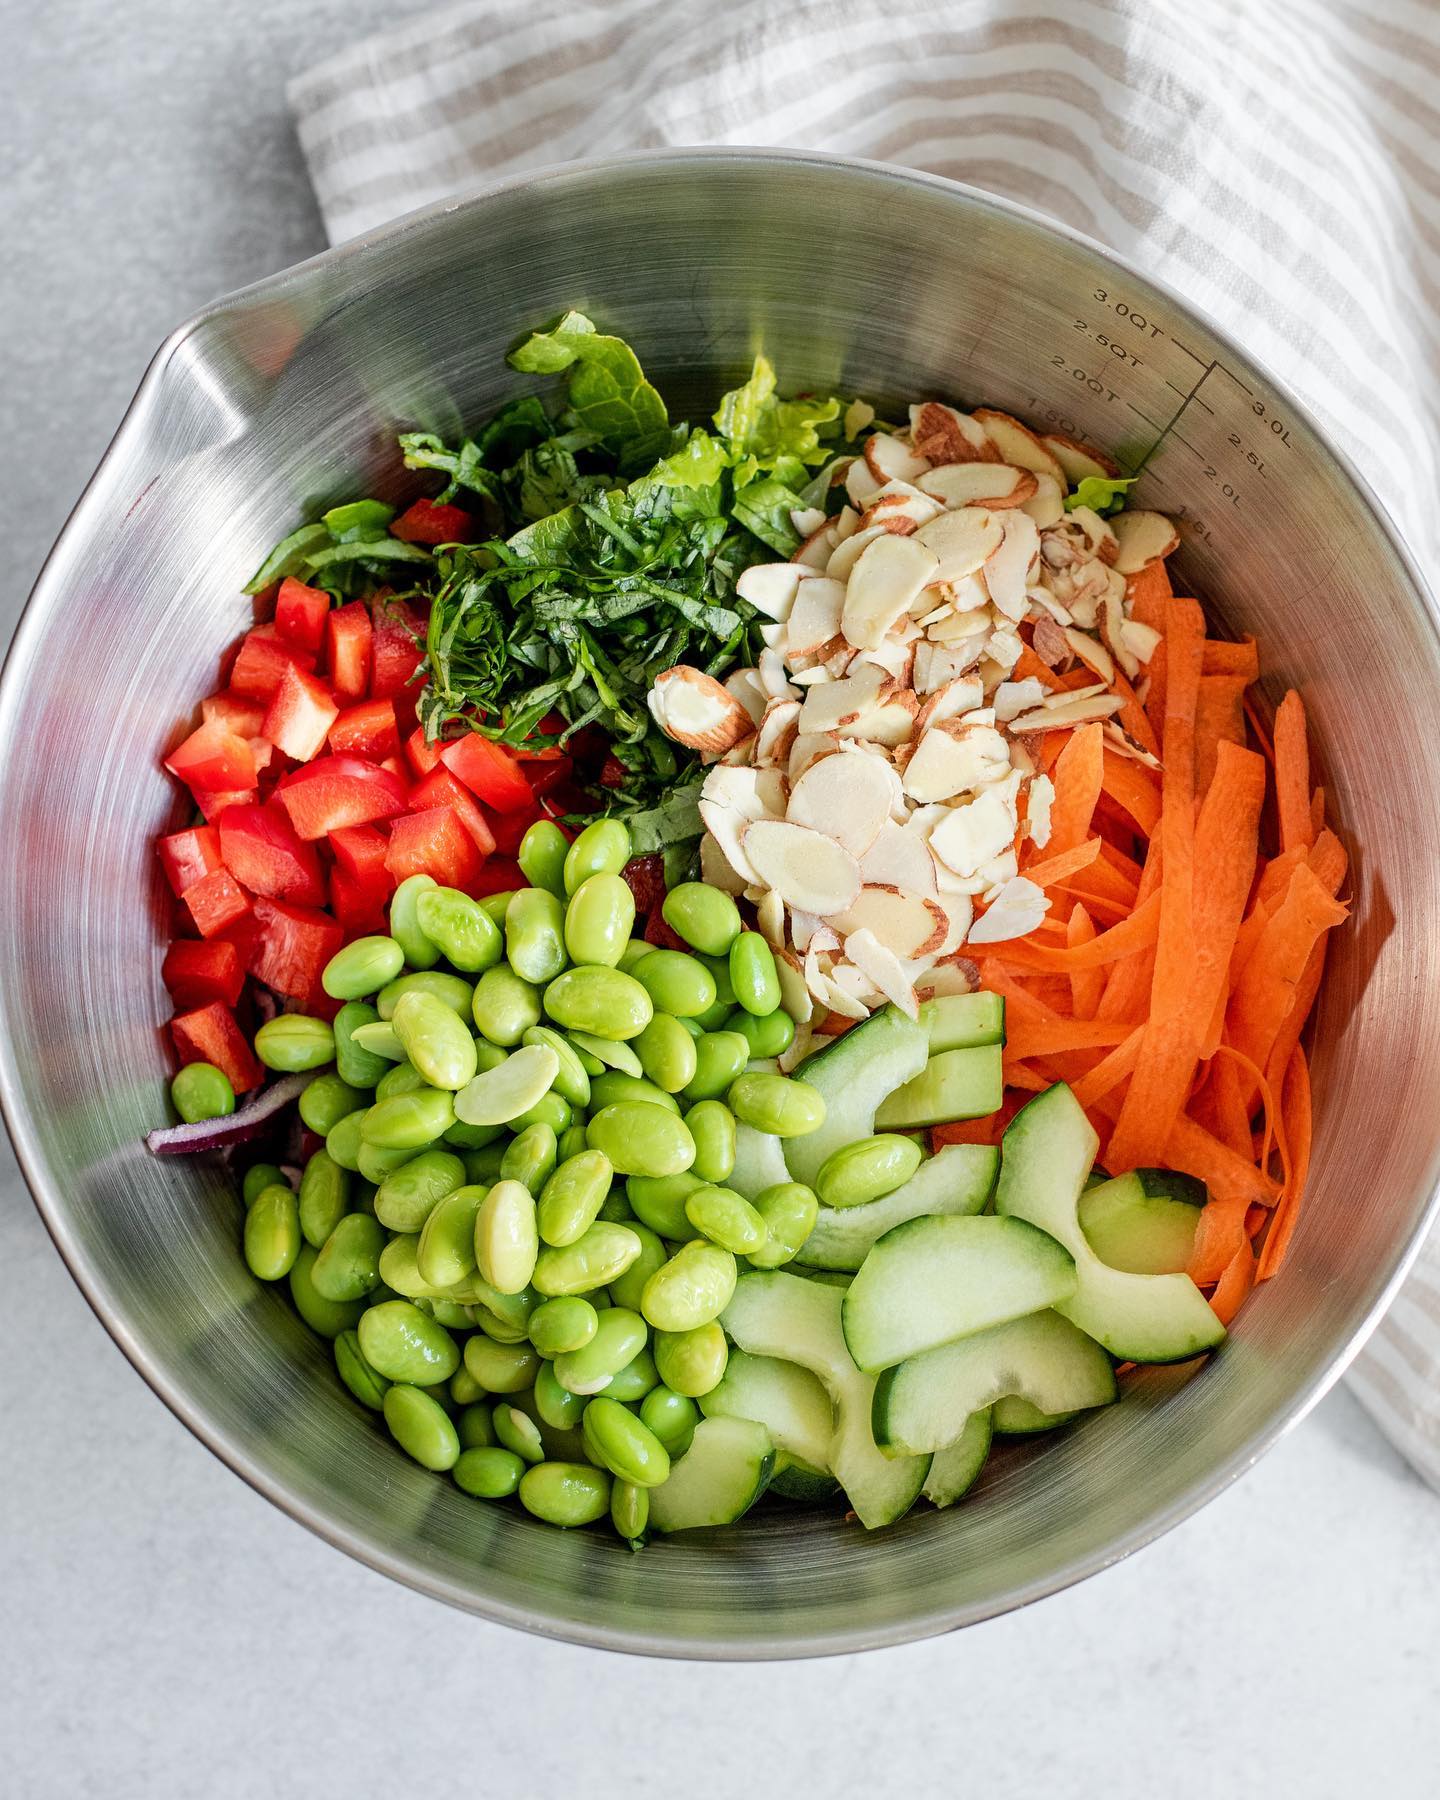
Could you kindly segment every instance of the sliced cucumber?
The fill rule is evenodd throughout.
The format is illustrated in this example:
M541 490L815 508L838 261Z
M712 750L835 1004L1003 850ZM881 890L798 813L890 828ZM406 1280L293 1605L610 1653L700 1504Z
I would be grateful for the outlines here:
M735 1418L706 1418L698 1424L688 1451L673 1464L668 1479L651 1490L649 1524L663 1532L734 1523L754 1504L768 1485L775 1463L775 1450L764 1427L753 1421Z
M935 1215L969 1215L981 1212L993 1191L999 1164L999 1151L987 1146L951 1145L942 1147L908 1182L881 1199L843 1210L821 1207L815 1226L796 1259L806 1267L857 1271L873 1244L890 1229L915 1217Z
M912 1358L879 1376L871 1416L877 1443L886 1448L914 1453L938 1450L959 1438L973 1413L993 1406L1005 1396L1019 1394L1046 1415L1077 1411L1110 1403L1118 1396L1112 1364L1101 1348L1056 1311L1047 1309Z
M828 1471L828 1460L835 1427L834 1409L828 1393L816 1375L796 1363L732 1349L722 1381L698 1402L705 1416L749 1419L764 1425L777 1450L822 1472Z
M874 1134L876 1110L889 1094L925 1070L929 1040L925 1029L893 1006L886 1006L801 1063L794 1073L824 1095L827 1117L815 1132L787 1140L785 1153L792 1179L813 1186L821 1166L834 1151Z
M990 1115L999 1108L1003 1097L1003 1047L998 1043L975 1048L948 1050L929 1058L924 1070L890 1095L873 1115L875 1130L901 1130Z
M782 1141L778 1136L762 1132L742 1121L736 1121L735 1163L725 1185L752 1202L768 1187L789 1182L791 1178Z
M1056 1304L1076 1292L1074 1260L1052 1236L1016 1218L933 1216L914 1219L891 1230L872 1248L844 1297L843 1322L846 1342L856 1365L870 1371L883 1370L949 1343Z
M1007 1395L998 1400L992 1410L992 1423L995 1434L1012 1435L1030 1435L1058 1428L1069 1423L1078 1416L1078 1412L1070 1411L1054 1414L1043 1413L1034 1404L1020 1395Z
M1084 1190L1078 1206L1079 1223L1092 1250L1106 1265L1126 1272L1149 1275L1184 1272L1188 1266L1206 1190L1189 1176L1174 1176L1163 1170L1136 1170Z
M972 1414L958 1440L933 1456L922 1493L937 1509L949 1506L964 1496L978 1479L989 1453L992 1439L992 1415L988 1410Z
M987 992L975 992L966 994L939 996L925 1004L921 1010L921 1022L928 1030L930 1056L951 1050L968 1048L1004 1042L1005 1003L1000 995Z
M902 1517L917 1497L929 1468L929 1458L889 1457L878 1449L870 1429L875 1380L857 1369L847 1349L841 1322L843 1294L828 1283L778 1271L741 1276L721 1322L737 1347L752 1354L796 1362L819 1377L834 1402L836 1427L827 1461L858 1518L867 1529L875 1529Z
M1226 1332L1195 1285L1185 1274L1136 1274L1108 1267L1092 1249L1079 1223L1078 1205L1099 1141L1068 1086L1057 1084L1034 1098L1017 1114L1005 1133L996 1206L999 1215L1027 1221L1052 1235L1075 1259L1077 1285L1071 1297L1054 1303L1060 1311L1119 1360L1152 1363L1180 1362L1222 1342Z
M803 1462L782 1453L777 1453L776 1469L767 1492L792 1501L812 1505L826 1502L841 1493L838 1481L829 1473L809 1466Z

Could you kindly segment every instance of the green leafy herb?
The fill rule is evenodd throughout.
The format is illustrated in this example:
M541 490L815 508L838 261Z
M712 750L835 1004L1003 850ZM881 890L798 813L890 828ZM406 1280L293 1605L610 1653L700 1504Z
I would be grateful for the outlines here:
M1082 478L1075 490L1064 499L1066 511L1087 506L1101 516L1109 516L1123 509L1128 491L1139 478L1108 478L1087 476Z
M577 425L594 435L594 441L618 460L622 468L639 469L666 451L671 437L667 409L658 391L647 381L635 353L621 339L598 333L593 323L581 313L567 313L551 331L533 333L508 359L520 372L546 374L568 372L568 411Z

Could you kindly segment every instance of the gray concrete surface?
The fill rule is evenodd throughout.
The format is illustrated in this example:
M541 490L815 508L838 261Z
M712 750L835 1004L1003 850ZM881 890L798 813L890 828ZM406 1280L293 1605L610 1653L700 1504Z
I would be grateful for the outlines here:
M960 1637L871 1657L763 1669L641 1664L502 1633L399 1589L304 1534L204 1452L150 1395L89 1313L45 1237L7 1152L0 1150L0 1793L21 1800L165 1800L411 1792L726 1796L747 1792L882 1797L961 1793L991 1800L1237 1796L1329 1800L1377 1791L1391 1800L1433 1794L1440 1753L1440 1506L1340 1392L1238 1486L1167 1539L1084 1587ZM396 14L377 0L54 0L40 7L0 2L0 501L5 517L0 639L7 637L32 578L164 331L199 303L320 248L321 231L283 106L284 75Z

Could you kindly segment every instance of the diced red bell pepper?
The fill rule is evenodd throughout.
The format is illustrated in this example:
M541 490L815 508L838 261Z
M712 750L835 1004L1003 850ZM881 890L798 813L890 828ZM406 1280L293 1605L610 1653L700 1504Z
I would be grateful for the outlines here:
M405 754L417 776L427 775L440 764L440 744L427 742L423 727L418 726L407 738L405 744Z
M377 765L352 756L325 756L289 773L275 790L299 836L309 842L341 828L393 817L406 811L409 794L405 783Z
M197 804L206 820L212 823L216 822L222 813L231 806L254 803L259 797L258 787L252 787L230 791L218 791L196 790L194 796Z
M393 700L387 698L362 702L342 710L329 731L329 746L333 752L369 758L377 762L400 751L400 743Z
M342 945L345 936L341 925L326 913L261 897L254 904L254 928L248 945L247 968L258 980L281 994L304 1001L310 1007L324 1001L321 977L324 967Z
M667 892L663 857L658 854L632 856L620 873L630 887L637 914L644 916L660 907Z
M524 773L507 750L478 732L470 732L466 736L441 746L441 760L451 772L483 802L501 812L515 812L534 808L534 792Z
M607 755L600 771L599 785L609 788L618 788L624 785L628 772L623 764L612 753Z
M480 874L484 861L473 838L454 808L442 805L394 820L385 864L397 883L416 873L429 873L439 884L468 891Z
M237 946L227 939L216 938L211 940L179 939L170 945L162 964L162 977L176 1007L182 1009L203 1007L217 1001L232 1008L238 1001L244 985L244 969Z
M244 739L252 739L260 735L267 704L259 698L225 689L201 702L202 718L208 722L217 722Z
M158 839L157 850L170 886L177 896L182 896L189 886L223 867L218 830L208 825L169 834Z
M231 872L222 868L203 877L188 888L184 896L184 903L202 937L210 939L231 931L246 918L252 908L250 897Z
M442 765L431 772L411 790L410 811L415 812L446 805L454 809L470 832L482 857L486 857L495 849L496 839L488 820L468 790Z
M247 741L218 722L205 721L164 758L164 766L196 794L205 791L217 793L241 790L255 785L256 773L253 755Z
M263 735L296 762L308 762L324 747L328 732L338 717L339 709L325 685L314 677L291 665L284 673L264 719Z
M388 872L382 867L377 877L371 874L356 874L337 865L330 873L330 906L347 939L363 935L387 933L388 927L388 908L394 885Z
M305 651L318 654L324 641L326 622L331 610L331 596L324 590L308 586L288 576L282 581L277 599L274 623L281 638Z
M294 668L304 672L312 672L316 665L316 657L296 644L282 639L274 625L256 627L246 634L230 674L230 686L239 693L268 700L273 698L287 669Z
M171 1029L180 1063L184 1066L197 1061L209 1062L226 1074L237 1094L260 1086L264 1072L229 1007L217 1000L177 1016L171 1022Z
M520 844L529 828L541 816L538 810L523 812L501 813L492 815L489 822L496 851L503 856L513 857L517 855Z
M467 891L475 898L479 899L493 893L508 892L529 885L527 878L513 859L506 857L490 857L486 862L479 875Z
M643 935L643 941L658 947L678 950L688 952L690 948L686 941L680 937L663 917L661 910L658 906L650 914Z
M331 832L328 839L337 866L352 875L369 876L379 873L385 874L386 836L371 823L339 828Z
M390 535L407 542L431 546L447 543L475 543L475 524L473 516L458 506L420 498L390 524Z
M569 758L546 761L525 761L523 771L536 800L562 789L577 791L573 779L573 765ZM587 810L595 803L582 797L583 805L578 807L564 806L562 810Z
M327 621L327 644L326 657L330 683L335 696L341 703L352 704L364 698L368 692L371 674L373 629L369 611L364 602L356 600L331 612Z
M373 608L373 662L370 691L373 698L397 697L397 715L409 701L408 713L413 717L414 690L409 687L411 676L424 660L422 627L411 609L402 601L394 599L376 599Z
M322 905L326 893L317 851L298 836L285 810L274 802L229 807L220 818L219 831L226 868L253 893L306 905Z

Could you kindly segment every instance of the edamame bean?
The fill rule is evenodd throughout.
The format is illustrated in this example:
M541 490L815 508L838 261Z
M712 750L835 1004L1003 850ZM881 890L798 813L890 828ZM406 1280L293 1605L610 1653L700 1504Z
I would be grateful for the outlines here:
M664 1445L672 1458L678 1460L688 1449L701 1415L693 1400L661 1384L651 1390L641 1402L640 1415L642 1421Z
M367 1106L370 1101L365 1093L345 1081L334 1071L316 1076L300 1094L298 1108L301 1119L308 1129L323 1137L344 1117Z
M562 1162L582 1153L587 1149L584 1123L573 1123L558 1135L558 1160Z
M357 1000L377 992L400 974L405 962L404 950L394 938L387 935L374 935L356 938L335 954L322 970L321 983L324 991L333 998L343 1001Z
M826 1118L826 1106L822 1095L803 1081L775 1074L758 1072L740 1075L729 1088L728 1102L735 1117L760 1130L784 1138L803 1135L815 1130Z
M585 1066L592 1081L608 1067L639 1078L643 1072L638 1056L630 1044L619 1040L607 1040L582 1031L569 1031L568 1036L578 1055L591 1058Z
M543 1002L546 1012L560 1026L606 1040L626 1040L639 1036L654 1014L650 996L637 979L611 967L583 965L566 970L544 988Z
M590 1103L590 1078L573 1046L558 1032L544 1025L536 1025L525 1030L522 1041L524 1045L543 1045L551 1049L557 1057L558 1066L553 1085L557 1093L572 1106L583 1107Z
M247 1209L244 1228L244 1256L249 1269L260 1280L277 1281L291 1273L301 1250L301 1233L296 1194L286 1185L277 1182L262 1189Z
M535 985L543 985L559 974L567 962L564 938L564 907L559 898L544 888L530 887L518 890L511 899L505 918L505 942L507 961L517 975Z
M631 937L623 948L616 966L628 973L633 972L635 965L643 958L653 953L657 949L642 938Z
M401 998L407 994L422 993L448 1007L462 1018L468 1018L472 1002L472 984L458 976L436 970L401 975L380 990L375 1002L381 1021L390 1021Z
M431 1316L439 1323L452 1330L468 1331L474 1323L474 1305L460 1303L453 1299L432 1297L425 1301Z
M233 1086L222 1070L208 1062L193 1062L182 1067L171 1080L170 1089L172 1104L182 1120L191 1123L230 1115L235 1111L236 1097Z
M361 1349L371 1366L391 1381L426 1386L449 1379L459 1365L460 1351L448 1330L419 1310L411 1301L402 1299L369 1306L360 1316L357 1331Z
M595 1221L610 1188L614 1171L604 1152L588 1149L560 1163L545 1183L540 1196L538 1211L539 1234L547 1245L561 1247L577 1242Z
M428 970L440 959L440 950L421 929L417 914L417 904L420 893L435 889L438 884L428 874L415 874L401 882L392 897L389 914L390 935L401 947L405 963L413 970Z
M477 1218L487 1190L477 1185L464 1185L443 1196L431 1210L421 1230L416 1250L416 1265L421 1278L430 1289L454 1288L476 1270L475 1243Z
M525 1344L528 1337L528 1330L507 1325L504 1320L483 1304L478 1302L471 1305L472 1323L498 1344L509 1346Z
M517 1330L522 1341L529 1333L528 1320L541 1301L541 1297L532 1285L528 1285L512 1294L502 1293L477 1273L466 1285L472 1291L479 1306L510 1329Z
M678 1117L682 1108L673 1095L642 1077L633 1077L616 1070L611 1070L593 1079L592 1086L592 1108L597 1111L619 1102L634 1101L659 1106Z
M509 1121L509 1129L518 1134L533 1125L545 1125L556 1135L557 1143L560 1132L568 1128L574 1117L571 1107L553 1089L544 1094L532 1105Z
M542 1363L535 1377L533 1393L535 1406L541 1422L556 1430L570 1430L579 1426L587 1401L587 1396L571 1393L560 1385L555 1376L552 1361Z
M728 1251L701 1238L682 1245L675 1255L649 1278L642 1293L642 1315L658 1331L678 1332L690 1330L718 1318L732 1297L737 1279L735 1257Z
M646 1348L639 1351L629 1363L615 1375L602 1391L607 1397L623 1403L638 1402L659 1383L659 1375L650 1349Z
M757 932L742 931L729 948L729 974L736 1001L743 1010L755 1017L767 1016L780 1007L782 997L774 956L769 943Z
M491 921L503 933L504 921L509 902L517 890L513 889L481 896L478 903Z
M377 1019L372 1022L356 1026L351 1034L352 1044L365 1053L390 1064L405 1060L404 1048L390 1021Z
M337 1370L344 1384L360 1403L373 1411L382 1411L384 1395L391 1384L371 1366L359 1346L358 1334L352 1328L339 1333L334 1341L334 1354Z
M333 1022L336 1070L340 1077L353 1087L364 1090L373 1088L391 1067L390 1061L365 1049L354 1041L353 1034L358 1027L380 1022L377 1009L364 1001L351 1001L342 1006Z
M635 918L634 897L627 883L618 874L598 873L586 878L570 897L564 916L564 944L570 960L577 964L615 967L628 941Z
M649 1492L647 1488L622 1480L612 1482L610 1510L612 1524L619 1535L635 1550L643 1548L649 1515Z
M678 951L658 947L634 964L631 972L650 997L655 1010L680 1018L694 1017L707 1011L716 1001L715 981L710 971L697 958Z
M657 1332L654 1348L654 1356L661 1379L674 1393L691 1398L698 1398L712 1391L723 1377L728 1361L728 1347L724 1332L717 1320L691 1330L677 1333Z
M491 1407L476 1401L465 1403L456 1420L457 1435L463 1450L490 1448L496 1442ZM452 1380L452 1396L456 1382L462 1374L468 1376L468 1372L461 1370Z
M641 1251L632 1264L610 1283L611 1299L615 1305L639 1312L644 1285L651 1275L667 1261L669 1253L658 1234L644 1224L634 1221L627 1226L641 1242Z
M531 1342L542 1357L551 1358L582 1349L594 1337L598 1322L598 1314L589 1301L579 1296L562 1296L542 1303L533 1312L529 1321Z
M669 890L662 904L662 916L673 931L696 949L711 956L725 956L742 928L740 914L733 898L719 889L702 882L685 882Z
M762 1016L754 1016L740 1007L726 1017L724 1029L737 1031L745 1037L750 1047L751 1060L781 1056L790 1046L794 1039L795 1025L789 1014L780 1007Z
M539 1254L532 1280L535 1288L547 1298L575 1294L587 1294L611 1282L628 1268L641 1253L641 1240L630 1227L597 1221L579 1239L566 1246L546 1249Z
M715 1185L705 1185L693 1192L685 1202L686 1215L693 1227L704 1237L735 1254L752 1254L764 1245L767 1233L764 1221L753 1205L733 1190Z
M820 1202L832 1208L846 1208L879 1199L900 1187L914 1175L923 1158L922 1146L912 1138L893 1133L882 1133L841 1147L828 1157L816 1175L815 1189Z
M555 1168L558 1160L558 1143L555 1131L547 1123L537 1122L521 1130L506 1148L502 1157L500 1172L501 1181L518 1181L533 1195L538 1195Z
M605 1516L609 1509L610 1477L603 1471L585 1464L559 1461L547 1461L531 1467L520 1479L518 1491L522 1505L536 1518L562 1528L573 1528L590 1524Z
M591 1147L603 1151L618 1174L656 1176L673 1175L687 1170L694 1160L694 1142L682 1119L659 1105L644 1102L624 1101L603 1107L587 1124L587 1141Z
M341 1119L327 1136L325 1147L328 1154L339 1167L350 1172L357 1172L359 1168L359 1153L361 1142L361 1126L369 1108L347 1115Z
M657 1486L669 1476L670 1457L660 1439L623 1405L606 1396L591 1401L584 1415L582 1426L587 1446L600 1464L625 1481L645 1488Z
M573 894L587 878L597 873L621 874L631 855L630 835L625 825L616 819L601 819L585 827L568 847L563 866L563 881L566 894Z
M322 1067L334 1060L334 1036L332 1028L325 1020L297 1013L279 1015L263 1024L255 1034L254 1043L255 1053L267 1068L285 1072L301 1072Z
M432 1149L421 1153L384 1178L375 1195L375 1216L390 1231L408 1233L420 1231L436 1205L447 1195L466 1183L466 1170L461 1158L445 1151Z
M383 1415L392 1437L412 1458L428 1469L439 1472L453 1468L460 1455L460 1443L455 1427L444 1409L434 1397L413 1385L401 1383L391 1387L383 1397Z
M733 1171L736 1152L736 1123L728 1108L720 1100L704 1100L693 1105L683 1116L696 1147L695 1159L690 1172L707 1183L724 1183Z
M455 1405L463 1409L475 1405L484 1399L484 1391L465 1368L463 1362L451 1378L449 1386L451 1398ZM468 1322L473 1324L473 1318Z
M461 1152L477 1150L488 1147L504 1139L506 1134L504 1125L472 1126L458 1120L443 1136L443 1142ZM498 1052L500 1061L504 1059L504 1052ZM487 1049L497 1048L486 1044Z
M427 1292L427 1285L419 1273L416 1261L418 1233L394 1235L380 1254L379 1269L382 1283L399 1296L416 1300Z
M818 1201L811 1189L801 1184L787 1182L773 1185L759 1195L754 1204L767 1229L767 1241L757 1250L750 1253L749 1261L756 1269L775 1269L791 1261L798 1253L814 1228L818 1213Z
M528 1188L517 1179L503 1179L492 1188L480 1204L473 1228L474 1251L482 1278L502 1294L518 1293L530 1284L539 1249L535 1202ZM422 1270L424 1243L422 1234Z
M311 1276L317 1253L311 1245L303 1244L289 1272L290 1293L297 1310L306 1324L319 1335L332 1340L342 1331L355 1327L366 1310L364 1301L338 1302L328 1300L315 1289Z
M456 1091L464 1087L477 1073L477 1051L467 1022L434 996L417 990L400 995L391 1020L411 1062L425 1080L436 1087Z
M540 820L531 825L525 833L518 848L517 857L522 872L531 886L544 889L561 898L565 898L564 865L570 842L559 826L550 820Z
M657 1012L634 1043L646 1077L653 1085L672 1095L684 1088L695 1076L697 1061L694 1038L677 1017Z
M735 1008L737 1002L730 974L729 958L728 954L719 956L701 955L698 959L709 969L716 986L717 1007ZM705 1029L715 1029L714 1024L707 1024Z
M476 984L472 1005L473 1022L481 1034L492 1043L506 1048L519 1044L528 1029L539 1023L541 1016L540 996L537 989L507 966L500 965L486 971Z
M561 1354L554 1359L554 1373L560 1385L573 1393L589 1395L597 1393L646 1346L649 1330L640 1314L625 1308L611 1307L598 1313L596 1330L586 1344L575 1350Z
M311 1274L312 1283L321 1297L334 1301L358 1300L368 1294L379 1282L379 1258L386 1241L383 1229L373 1217L364 1213L352 1213L341 1219L318 1252Z
M357 1160L358 1171L365 1180L378 1186L390 1173L402 1166L414 1157L416 1150L410 1147L394 1148L382 1148L365 1142L362 1134Z
M490 1187L501 1178L501 1170L508 1144L502 1139L478 1150L464 1152L463 1159L466 1183Z
M526 1470L524 1460L512 1452L498 1447L476 1447L463 1450L451 1469L453 1479L462 1491L477 1497L491 1499L505 1498L515 1493Z
M741 1034L728 1030L705 1031L696 1041L697 1071L683 1091L684 1098L691 1102L722 1098L744 1070L749 1059L749 1045Z
M622 1187L618 1185L613 1186L603 1202L597 1217L608 1222L627 1224L633 1222L634 1216Z
M432 1144L455 1120L454 1100L450 1092L432 1088L385 1098L364 1112L351 1117L360 1117L360 1140L382 1150L420 1150Z
M500 1445L528 1463L540 1463L544 1458L545 1453L540 1433L534 1421L516 1406L502 1403L495 1406L492 1417L493 1432Z
M685 1211L685 1203L691 1194L705 1184L691 1171L658 1178L631 1176L626 1183L627 1196L638 1220L661 1238L683 1242L696 1235Z
M419 893L416 908L417 920L422 930L454 968L465 973L478 973L497 963L503 954L503 936L496 924L475 900L457 889L440 887Z
M489 1394L518 1394L533 1386L542 1367L541 1358L528 1344L503 1345L484 1335L478 1333L466 1340L464 1351L465 1366L479 1385Z
M347 1210L350 1196L349 1173L336 1162L326 1149L319 1149L309 1158L301 1177L298 1204L298 1218L301 1231L306 1241L317 1250L325 1243Z
M242 1187L242 1199L247 1208L262 1190L271 1185L289 1186L281 1168L271 1163L255 1163L245 1171Z
M454 1099L455 1111L463 1122L480 1125L506 1123L536 1104L547 1092L558 1070L558 1057L547 1045L537 1044L516 1049L498 1066L476 1074Z

